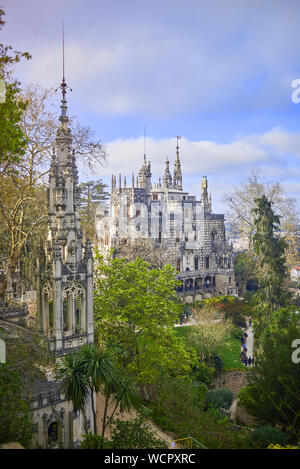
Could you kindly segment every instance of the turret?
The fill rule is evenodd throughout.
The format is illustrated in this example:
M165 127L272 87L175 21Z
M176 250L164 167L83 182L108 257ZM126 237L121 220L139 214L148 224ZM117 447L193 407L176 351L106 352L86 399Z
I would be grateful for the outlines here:
M173 184L175 189L182 190L182 178L181 165L179 155L179 149L178 140L182 137L177 137L176 156L175 164L174 167L174 171Z
M163 178L163 188L167 188L172 187L172 177L169 168L169 161L167 157L166 162L166 166Z

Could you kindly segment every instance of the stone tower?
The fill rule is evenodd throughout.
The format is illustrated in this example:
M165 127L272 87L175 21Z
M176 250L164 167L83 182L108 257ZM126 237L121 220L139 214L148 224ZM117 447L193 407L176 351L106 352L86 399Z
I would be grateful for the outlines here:
M163 179L163 188L167 188L172 187L172 179L171 174L169 168L169 161L167 157L165 164L166 165L164 174Z
M182 191L182 178L181 165L179 155L178 136L177 138L176 157L175 163L174 166L174 175L173 180L174 188L179 190Z
M50 349L58 355L64 354L84 344L89 344L94 342L93 327L93 259L90 241L83 242L80 225L79 212L80 195L78 187L78 176L74 152L72 148L72 138L68 123L66 93L67 86L64 79L61 85L62 93L60 123L57 133L55 146L53 152L49 178L48 201L48 237L46 245L42 247L38 268L38 306L41 329L49 339Z

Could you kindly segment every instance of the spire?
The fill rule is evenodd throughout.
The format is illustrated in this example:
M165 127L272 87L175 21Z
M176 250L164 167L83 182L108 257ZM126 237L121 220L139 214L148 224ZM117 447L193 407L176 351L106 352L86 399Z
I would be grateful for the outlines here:
M208 193L208 185L207 178L205 175L202 179L201 186L201 201L205 211L208 212L211 210L209 198Z
M72 90L67 84L65 80L65 52L64 31L64 23L63 21L62 28L62 81L60 86L58 87L60 88L62 93L61 108L61 114L59 118L62 124L68 122L67 111L67 102L66 97L67 89ZM55 91L59 90L57 88Z
M174 188L179 189L177 190L182 190L182 178L181 165L179 155L179 147L178 143L180 138L181 140L181 136L177 136L176 157L174 168L174 175L173 180Z
M144 188L149 193L150 193L151 187L151 167L150 160L147 165L146 156L144 153L144 162L139 172L139 180L140 188Z
M171 187L172 185L172 177L169 170L169 161L167 157L166 162L166 166L163 178L163 187L166 188Z

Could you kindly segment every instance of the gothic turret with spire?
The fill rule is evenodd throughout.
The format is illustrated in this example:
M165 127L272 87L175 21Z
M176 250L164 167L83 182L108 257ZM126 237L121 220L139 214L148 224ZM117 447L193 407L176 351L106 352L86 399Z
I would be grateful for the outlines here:
M172 187L172 177L169 168L169 161L167 157L165 164L166 164L164 175L163 178L163 188L168 188Z
M174 171L173 184L175 189L182 190L182 178L181 165L179 155L179 149L178 140L182 137L178 136L177 139L176 154L176 158L174 166Z
M50 349L58 354L63 354L86 343L93 343L93 256L89 240L83 241L79 216L80 194L78 186L78 176L75 153L72 149L72 138L67 111L67 105L66 92L68 88L63 72L63 78L60 88L62 93L60 121L53 150L49 178L48 201L48 237L45 249L45 262L39 264L39 311L41 327L44 333L49 337Z

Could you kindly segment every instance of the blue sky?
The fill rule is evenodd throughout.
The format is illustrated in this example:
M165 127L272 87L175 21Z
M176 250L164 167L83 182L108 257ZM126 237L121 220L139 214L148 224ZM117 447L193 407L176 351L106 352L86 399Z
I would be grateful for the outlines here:
M29 51L33 57L30 62L18 65L17 74L24 83L38 83L46 87L57 87L61 79L61 25L64 18L66 50L66 78L73 90L68 99L70 114L79 116L83 124L90 126L107 146L109 157L105 167L100 168L96 175L109 182L111 172L127 174L138 171L143 159L143 131L146 124L147 142L147 155L151 162L154 182L163 171L166 157L170 158L171 168L175 157L176 135L183 136L180 142L184 189L199 195L201 177L207 175L212 193L214 210L219 213L225 210L221 196L247 177L251 169L259 169L266 179L282 181L288 195L300 200L300 105L291 101L292 81L300 77L299 1L239 0L151 0L84 0L2 0L7 23L1 34L1 42L12 44L17 49Z

